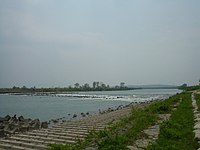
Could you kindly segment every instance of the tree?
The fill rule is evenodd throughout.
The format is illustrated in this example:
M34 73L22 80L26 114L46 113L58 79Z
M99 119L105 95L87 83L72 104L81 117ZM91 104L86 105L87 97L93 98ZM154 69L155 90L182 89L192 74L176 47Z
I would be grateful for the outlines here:
M23 86L22 89L27 89L27 87L25 86Z
M110 87L111 86L107 85L106 88L109 89Z
M106 89L106 85L103 83L102 85L101 83L101 87L104 91Z
M105 83L101 82L99 84L100 89L101 87L102 89L102 85Z
M86 83L82 86L82 90L86 91L91 89L90 88L90 87L88 83Z
M98 89L99 86L99 82L96 82L96 86Z
M17 89L16 85L15 87L14 85L12 89Z
M97 82L93 82L93 88L94 90L97 86Z
M83 88L87 88L86 89L90 88L89 84L87 83L86 82L83 86Z
M80 86L80 84L78 83L76 83L74 84L75 88L79 88Z
M126 83L122 82L120 84L120 88L124 88L125 84Z

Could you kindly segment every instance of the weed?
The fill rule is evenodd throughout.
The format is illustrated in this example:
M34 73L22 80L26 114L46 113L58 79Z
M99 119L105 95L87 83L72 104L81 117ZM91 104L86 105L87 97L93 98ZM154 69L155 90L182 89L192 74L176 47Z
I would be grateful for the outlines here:
M194 121L191 103L191 94L189 93L183 93L178 96L182 98L182 101L180 105L175 112L173 112L170 119L162 124L160 128L160 131L159 138L156 142L156 143L152 145L147 148L149 150L156 150L160 149L165 150L193 150L198 148L198 144L196 140L194 140L194 135L193 131Z

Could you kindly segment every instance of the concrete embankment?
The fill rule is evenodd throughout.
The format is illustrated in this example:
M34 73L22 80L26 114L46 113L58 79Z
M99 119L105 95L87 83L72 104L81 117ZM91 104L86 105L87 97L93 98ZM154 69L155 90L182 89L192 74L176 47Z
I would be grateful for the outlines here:
M122 107L116 110L111 111L107 111L101 114L85 117L79 120L69 121L63 122L61 123L45 129L43 128L38 129L21 133L16 133L4 138L0 138L0 149L27 150L39 149L40 150L46 149L48 148L48 144L53 143L65 144L68 143L74 143L85 138L89 133L90 131L94 130L99 131L97 130L102 130L109 125L107 124L111 122L116 122L121 119L121 118L126 117L131 113L132 107L141 107L147 104L132 104L125 107Z
M29 131L41 128L47 128L48 126L47 122L40 122L39 119L34 119L36 120L29 119L31 118L26 119L22 116L18 117L15 115L12 117L11 118L8 114L7 116L3 117L4 118L0 117L0 138L9 136L16 133Z

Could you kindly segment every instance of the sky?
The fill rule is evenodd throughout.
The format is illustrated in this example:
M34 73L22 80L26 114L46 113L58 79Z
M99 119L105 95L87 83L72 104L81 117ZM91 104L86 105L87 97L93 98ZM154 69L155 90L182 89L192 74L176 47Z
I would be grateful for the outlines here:
M26 86L29 87L65 87L73 85L77 82L81 84L97 81L112 85L116 85L123 81L128 85L164 84L173 85L179 85L185 83L192 85L198 84L200 77L200 0L16 0L0 0L0 87Z

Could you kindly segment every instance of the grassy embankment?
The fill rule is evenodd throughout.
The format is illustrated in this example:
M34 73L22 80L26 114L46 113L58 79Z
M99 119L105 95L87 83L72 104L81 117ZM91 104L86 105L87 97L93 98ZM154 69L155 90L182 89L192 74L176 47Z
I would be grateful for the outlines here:
M183 90L188 91L200 90L200 86L198 85L194 86L189 86L183 89Z
M191 98L191 93L183 93L182 96L182 102L175 112L172 113L171 118L167 121L161 124L159 137L155 144L154 144L146 149L150 150L194 150L198 148L198 143L194 138L193 128L194 124L194 118L192 109Z
M66 146L58 145L51 145L50 149L55 150L79 150L89 146L94 145L99 149L104 150L123 150L127 149L127 145L134 143L134 141L141 137L146 136L145 134L141 132L149 126L153 124L158 118L158 114L167 113L171 113L173 105L179 102L180 98L184 96L184 94L178 94L175 96L171 97L168 99L164 101L158 101L151 104L141 109L133 109L131 116L126 118L104 130L99 132L92 132L85 141L79 141L77 144L73 145L64 145Z

